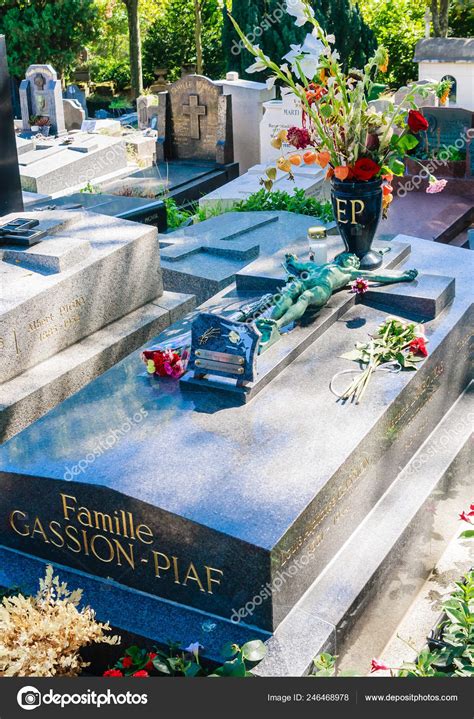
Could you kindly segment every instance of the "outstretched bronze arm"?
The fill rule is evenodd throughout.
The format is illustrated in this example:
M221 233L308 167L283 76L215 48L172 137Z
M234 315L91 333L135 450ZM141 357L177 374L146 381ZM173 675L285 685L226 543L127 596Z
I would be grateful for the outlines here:
M384 284L413 281L417 277L418 273L417 269L412 269L401 272L394 271L391 275L389 272L379 274L373 271L364 271L355 269L351 271L351 279L355 280L360 277L365 279Z

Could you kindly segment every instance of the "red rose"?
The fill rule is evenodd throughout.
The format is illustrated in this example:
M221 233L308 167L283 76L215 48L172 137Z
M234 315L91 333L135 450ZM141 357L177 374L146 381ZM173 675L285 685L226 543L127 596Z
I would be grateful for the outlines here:
M134 677L149 677L149 675L147 671L143 670L139 670L132 675Z
M414 354L421 354L428 357L428 352L425 339L422 337L417 337L408 344L410 348Z
M126 656L121 659L122 667L126 669L131 667L133 663L133 661L131 657L129 656Z
M412 132L417 133L420 131L424 131L428 129L429 124L422 114L418 111L414 110L410 110L408 114L407 124Z
M112 669L105 671L103 674L104 677L123 677L123 675L121 671L117 669Z
M370 158L359 158L351 169L353 177L358 180L363 181L367 181L371 179L380 171L380 167Z

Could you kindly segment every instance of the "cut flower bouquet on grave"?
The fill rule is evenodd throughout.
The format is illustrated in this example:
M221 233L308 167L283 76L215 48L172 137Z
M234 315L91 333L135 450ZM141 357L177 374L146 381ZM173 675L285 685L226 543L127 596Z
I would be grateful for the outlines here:
M427 96L429 91L435 89L435 85L413 86L399 105L387 100L387 108L382 112L368 102L377 74L388 70L388 52L380 46L362 70L354 69L345 74L339 61L339 54L334 47L335 37L325 32L316 19L308 0L287 0L287 12L295 18L296 25L301 26L309 22L314 28L301 45L293 45L280 64L267 57L258 46L250 43L234 19L231 20L245 47L256 59L246 72L270 71L269 86L277 82L286 87L302 102L303 126L279 131L273 139L272 145L280 150L285 142L293 146L294 151L277 159L277 168L291 174L293 167L302 163L315 164L327 169L326 177L341 181L364 182L380 179L385 181L383 192L383 209L384 215L393 198L390 182L394 175L404 175L404 156L419 144L418 134L428 128L428 123L413 101L416 95ZM269 190L276 176L276 168L270 166L262 182ZM435 183L437 178L430 176L430 184Z
M350 400L359 403L374 372L382 369L393 372L404 370L416 370L418 363L428 356L427 344L422 325L411 322L406 322L395 317L388 317L386 321L379 327L377 332L367 343L357 343L354 350L341 355L342 358L358 362L362 370L346 389L340 394L333 390L334 380L340 375L352 372L350 369L336 374L331 383L331 390L342 400Z

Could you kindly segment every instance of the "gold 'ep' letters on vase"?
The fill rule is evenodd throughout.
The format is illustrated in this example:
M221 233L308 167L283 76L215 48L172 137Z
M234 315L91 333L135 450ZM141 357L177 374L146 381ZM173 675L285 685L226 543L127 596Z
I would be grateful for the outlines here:
M345 224L349 222L352 224L358 224L358 216L365 210L365 203L359 199L355 199L347 200L339 198L336 198L336 207L337 221L340 223Z
M152 529L147 524L137 523L132 512L121 509L107 513L81 505L75 496L61 493L60 498L61 520L42 520L39 516L29 519L30 515L19 509L12 510L9 519L11 529L19 536L49 544L59 549L84 557L92 557L102 563L128 568L135 572L138 565L148 566L157 580L168 582L201 592L211 594L220 586L224 574L222 570L201 562L194 562L160 550L156 547Z

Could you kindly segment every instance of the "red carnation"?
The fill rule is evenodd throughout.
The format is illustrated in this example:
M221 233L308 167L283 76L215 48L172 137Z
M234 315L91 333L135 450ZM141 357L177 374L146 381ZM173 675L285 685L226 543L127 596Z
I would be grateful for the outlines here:
M122 667L126 669L131 667L133 663L133 661L131 657L129 656L126 656L121 659Z
M425 118L422 113L416 110L410 110L408 114L407 124L412 132L416 133L427 130L429 125L428 121Z
M104 677L123 677L123 675L121 671L117 669L112 669L105 671L103 674Z
M294 126L287 129L287 142L292 145L297 149L303 149L311 144L311 139L308 130L304 128L299 128Z
M149 677L149 675L147 671L143 670L139 670L132 675L134 677Z
M410 348L414 354L421 354L428 357L428 352L425 339L422 337L417 337L408 344Z
M362 181L367 181L373 178L380 170L380 166L376 163L370 158L359 158L351 169L353 177L357 180Z

